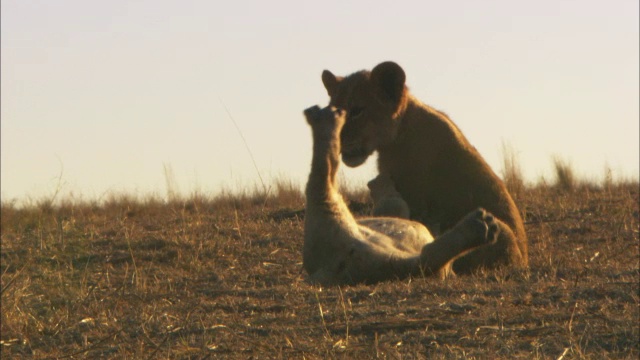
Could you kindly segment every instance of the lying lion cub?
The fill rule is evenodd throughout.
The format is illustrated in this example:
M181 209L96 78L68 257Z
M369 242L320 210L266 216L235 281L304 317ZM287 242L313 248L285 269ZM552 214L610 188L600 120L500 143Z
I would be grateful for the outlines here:
M323 285L365 283L372 283L392 279L401 279L410 276L432 275L445 276L449 271L453 259L471 249L494 242L500 230L492 215L481 209L471 212L449 231L434 239L425 226L410 220L387 217L373 217L356 220L349 210L338 190L337 177L341 153L340 133L345 121L345 113L332 107L321 109L315 105L304 112L313 134L313 155L310 174L306 189L306 205L303 258L304 267L310 276L311 281Z

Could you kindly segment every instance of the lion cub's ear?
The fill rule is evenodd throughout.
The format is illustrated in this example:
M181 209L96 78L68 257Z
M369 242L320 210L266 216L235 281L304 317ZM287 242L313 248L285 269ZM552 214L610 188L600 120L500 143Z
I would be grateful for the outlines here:
M333 97L335 94L339 83L342 79L341 77L337 77L332 73L328 70L324 70L322 74L322 81L330 97Z
M371 72L371 80L376 86L385 100L389 100L396 104L400 103L401 100L404 93L406 76L404 70L399 65L394 62L388 61L380 64L373 68Z

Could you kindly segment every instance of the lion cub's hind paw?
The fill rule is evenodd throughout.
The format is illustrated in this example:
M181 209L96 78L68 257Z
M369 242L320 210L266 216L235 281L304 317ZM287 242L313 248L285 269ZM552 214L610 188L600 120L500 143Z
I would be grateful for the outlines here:
M477 235L475 238L477 239L479 245L484 245L494 243L497 239L498 235L500 231L499 226L495 218L492 214L481 208L479 208L467 216L467 223L471 223Z

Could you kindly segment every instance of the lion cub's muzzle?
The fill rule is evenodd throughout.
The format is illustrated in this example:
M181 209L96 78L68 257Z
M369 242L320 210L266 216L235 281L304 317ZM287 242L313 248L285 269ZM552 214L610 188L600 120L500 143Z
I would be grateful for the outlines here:
M356 167L363 164L372 153L363 148L355 148L351 149L343 145L342 150L342 160L344 164L350 167Z

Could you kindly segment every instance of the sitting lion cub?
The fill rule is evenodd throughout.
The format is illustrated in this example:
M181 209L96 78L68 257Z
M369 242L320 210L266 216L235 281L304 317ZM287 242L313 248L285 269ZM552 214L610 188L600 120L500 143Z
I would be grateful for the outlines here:
M356 220L349 210L338 190L337 175L341 153L340 133L345 121L345 112L329 107L322 109L315 106L304 111L306 119L312 130L313 140L313 155L310 174L306 189L306 208L304 234L303 262L312 282L324 285L366 283L424 275L434 275L445 276L448 272L453 259L471 249L494 242L500 231L492 215L481 209L472 212L450 230L434 240L431 234L424 225L410 220L387 217L373 217Z
M478 208L484 208L494 216L500 232L496 242L473 250L455 260L452 269L457 273L472 273L480 269L489 269L505 265L522 268L528 267L528 245L522 217L505 185L447 115L423 103L411 95L406 85L405 71L395 62L383 62L369 71L359 71L345 77L336 76L326 69L321 77L330 98L329 105L345 110L346 122L341 133L343 163L350 167L360 167L373 152L378 152L378 168L380 175L369 184L375 204L374 214L390 215L418 220L435 233L452 229L459 221Z

